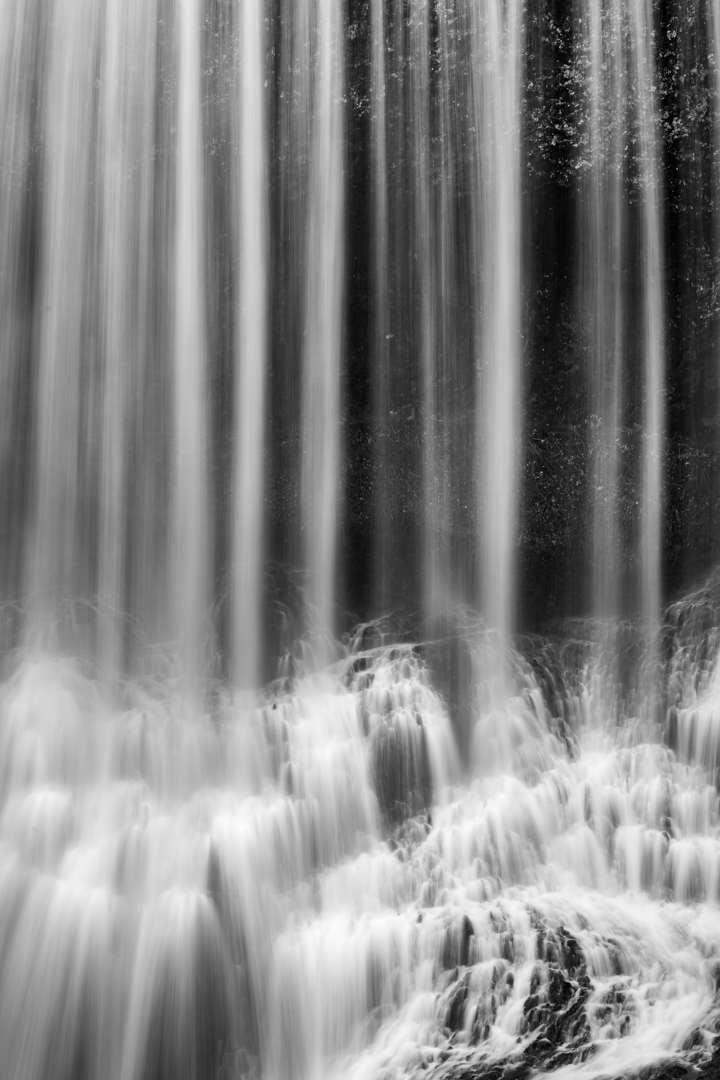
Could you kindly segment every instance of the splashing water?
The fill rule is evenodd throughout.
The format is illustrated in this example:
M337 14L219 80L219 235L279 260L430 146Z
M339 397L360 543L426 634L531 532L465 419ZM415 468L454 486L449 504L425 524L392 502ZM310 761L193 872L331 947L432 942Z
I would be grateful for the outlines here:
M529 668L502 709L480 715L474 734L475 776L465 781L444 707L412 645L351 654L326 675L307 676L254 702L221 693L205 713L170 689L129 683L120 709L73 664L53 659L24 659L4 682L0 704L0 1028L7 1076L175 1076L414 1076L421 1070L454 1077L473 1065L571 1070L573 1075L613 1075L678 1055L700 1061L710 1053L715 1015L715 979L720 967L720 853L715 741L697 732L718 729L715 676L695 707L695 743L687 733L689 710L677 711L677 753L663 743L642 741L642 727L588 724L589 703L567 694L568 724L552 716Z

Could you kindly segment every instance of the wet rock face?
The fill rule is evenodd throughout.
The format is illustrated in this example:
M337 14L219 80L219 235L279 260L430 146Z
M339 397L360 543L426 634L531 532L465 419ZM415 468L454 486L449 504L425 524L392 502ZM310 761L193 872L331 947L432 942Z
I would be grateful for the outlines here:
M534 1037L523 1053L524 1060L535 1069L551 1069L573 1061L584 1061L592 1052L591 1034L586 1012L591 983L584 969L584 963L576 978L553 962L549 967L547 974L548 980L542 992L532 994L526 999L523 1011L526 1028L534 1032Z
M510 1077L528 1075L539 1069L553 1069L570 1062L585 1060L595 1050L587 1011L593 987L579 941L561 925L552 928L538 912L529 912L535 939L536 959L528 982L526 968L528 942L518 938L499 907L492 912L491 931L495 939L495 951L501 953L491 962L479 958L488 941L477 941L474 924L467 913L457 916L446 927L441 959L445 972L437 979L442 998L438 1013L449 1048L440 1054L447 1063L454 1063L453 1046L470 1048L483 1067L466 1068L457 1060L458 1077ZM502 1018L514 1001L521 1011L516 1036L517 1053L508 1055L502 1066L492 1062L491 1040L493 1028L506 1024Z
M532 1035L522 1054L524 1062L534 1069L552 1069L573 1061L584 1061L593 1051L587 1015L587 1006L592 987L580 943L561 925L554 930L544 927L539 917L534 914L533 923L537 930L537 944L538 962L534 967L530 983L530 991L523 1004L523 1017L520 1028L522 1036ZM506 980L513 977L510 972Z
M436 984L441 993L439 1012L446 1047L440 1051L441 1075L457 1080L521 1080L569 1065L580 1065L598 1053L606 1039L623 1039L632 1033L638 1021L641 1003L627 950L621 941L592 934L594 950L602 950L602 974L593 976L579 936L541 911L527 908L532 935L523 941L514 933L502 905L494 906L490 922L498 956L490 962L478 958L488 942L476 939L474 922L467 913L457 915L445 928L446 938L441 956L445 969ZM682 1060L660 1061L653 1070L640 1069L621 1074L639 1080L683 1080L690 1076L714 1078L720 1076L720 1057L713 1032L697 1027L682 1045ZM497 1056L496 1031L511 1032L507 1025L508 1007L514 1002L520 1009L520 1019L515 1031L516 1051ZM528 946L535 957L528 977Z

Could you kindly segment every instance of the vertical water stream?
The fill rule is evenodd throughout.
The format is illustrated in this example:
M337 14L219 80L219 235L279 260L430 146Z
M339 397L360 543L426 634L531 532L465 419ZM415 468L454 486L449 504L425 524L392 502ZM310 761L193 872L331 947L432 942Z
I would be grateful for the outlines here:
M665 391L664 320L661 250L661 201L658 146L656 129L657 103L656 76L653 57L653 35L654 21L652 4L638 2L630 4L634 72L638 94L638 129L640 180L643 198L642 222L643 352L644 404L643 414L642 491L640 521L640 612L648 628L650 656L656 663L660 620L661 586L663 493L662 488L665 418L664 395Z
M106 52L107 75L101 96L102 138L98 140L98 172L102 179L102 291L100 302L102 321L101 352L103 359L101 446L99 450L98 623L98 657L101 668L110 676L119 674L125 665L124 614L129 610L128 551L132 526L128 524L132 477L129 433L147 358L148 296L150 289L150 260L144 241L152 227L152 177L150 166L153 150L152 95L155 79L155 44L156 20L145 3L119 2L107 5L103 45Z
M373 420L377 448L378 480L375 488L373 572L376 610L383 611L390 607L390 569L392 554L390 519L391 506L387 491L387 477L391 463L386 432L389 408L390 305L388 300L389 272L389 227L387 157L387 127L386 116L387 100L385 55L387 38L386 5L383 0L373 0L371 7L371 75L370 98L372 133L371 167L373 199L373 218L372 317L374 331L372 345L373 367Z
M315 65L311 115L307 264L302 270L306 291L303 353L301 475L303 507L303 554L309 578L309 599L315 610L319 628L332 633L335 622L338 522L341 487L340 419L343 291L343 119L342 112L343 76L342 51L343 15L333 0L318 0L316 34L313 53Z
M206 625L211 599L212 578L209 569L210 533L207 457L207 362L205 330L203 203L204 184L200 97L201 75L201 0L181 0L177 8L179 46L178 61L177 148L174 328L174 466L169 597L171 635L177 643L182 665L189 678L196 683L204 671L207 652Z
M590 167L584 181L581 201L580 280L583 288L582 317L589 327L591 423L594 429L592 448L592 610L609 630L608 644L612 649L613 625L622 615L621 593L622 573L619 514L620 439L624 399L624 348L625 336L623 274L624 257L623 244L624 185L622 132L625 122L625 54L620 3L614 2L605 7L597 0L584 6L586 40L589 48L589 140Z
M268 228L265 101L266 91L263 10L259 0L249 0L242 6L239 102L239 174L234 196L239 204L236 241L239 260L238 322L235 473L232 610L232 673L237 686L253 689L260 685L262 644L263 514L247 512L249 507L263 506L265 463L265 383L267 370L268 272Z
M489 627L506 640L515 623L515 564L519 460L521 336L520 145L520 103L522 8L512 0L510 4L488 3L481 32L480 53L475 62L483 80L479 108L481 123L479 137L484 193L480 239L483 253L483 274L481 372L477 413L482 450L478 470L481 486L481 583L482 609Z
M93 249L95 221L85 197L94 175L93 144L97 105L95 66L100 10L89 0L75 4L60 0L52 7L53 31L47 46L43 86L45 126L44 169L41 214L43 241L34 334L37 342L36 407L36 453L33 482L31 541L26 550L25 582L32 612L28 631L33 640L52 635L58 604L93 595L93 560L90 553L88 501L92 499L93 475L98 463L90 448L97 435L98 413L95 406L99 383L97 367L89 363L97 306L96 281L88 265L88 254Z

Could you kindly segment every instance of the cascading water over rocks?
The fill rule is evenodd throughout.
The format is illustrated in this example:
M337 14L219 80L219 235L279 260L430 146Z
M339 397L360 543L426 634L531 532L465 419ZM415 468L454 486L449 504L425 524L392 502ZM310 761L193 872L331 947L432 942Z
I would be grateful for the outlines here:
M717 599L719 472L720 8L716 0L349 0L0 0L0 1076L6 1080L310 1080L348 1078L680 1075L717 1070L720 968L720 603Z

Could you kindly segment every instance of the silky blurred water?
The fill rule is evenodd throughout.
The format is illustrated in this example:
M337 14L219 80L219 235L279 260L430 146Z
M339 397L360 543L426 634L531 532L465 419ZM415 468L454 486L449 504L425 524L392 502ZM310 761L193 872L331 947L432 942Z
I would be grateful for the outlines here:
M536 279L547 177L530 169L549 82L542 59L563 37L544 5L508 0L392 0L342 8L333 0L0 0L0 1077L4 1080L298 1080L541 1075L619 1077L670 1061L701 1067L714 1053L720 972L720 681L713 587L665 610L668 397L683 379L712 402L716 383L667 364L671 325L666 303L667 81L656 5L636 0L587 0L574 6L573 54L553 75L565 94L549 145L565 139L572 111L586 110L570 151L574 247L556 259L578 326L573 354L546 361L559 374L577 369L587 407L583 423L581 585L567 607L585 621L531 638L520 598L533 546L557 542L528 526L526 465L545 437L528 428L540 392L532 376L528 282L537 323L552 289ZM706 11L703 69L715 87L716 3ZM541 605L557 604L560 571L538 582ZM553 522L561 512L551 478L544 507Z

